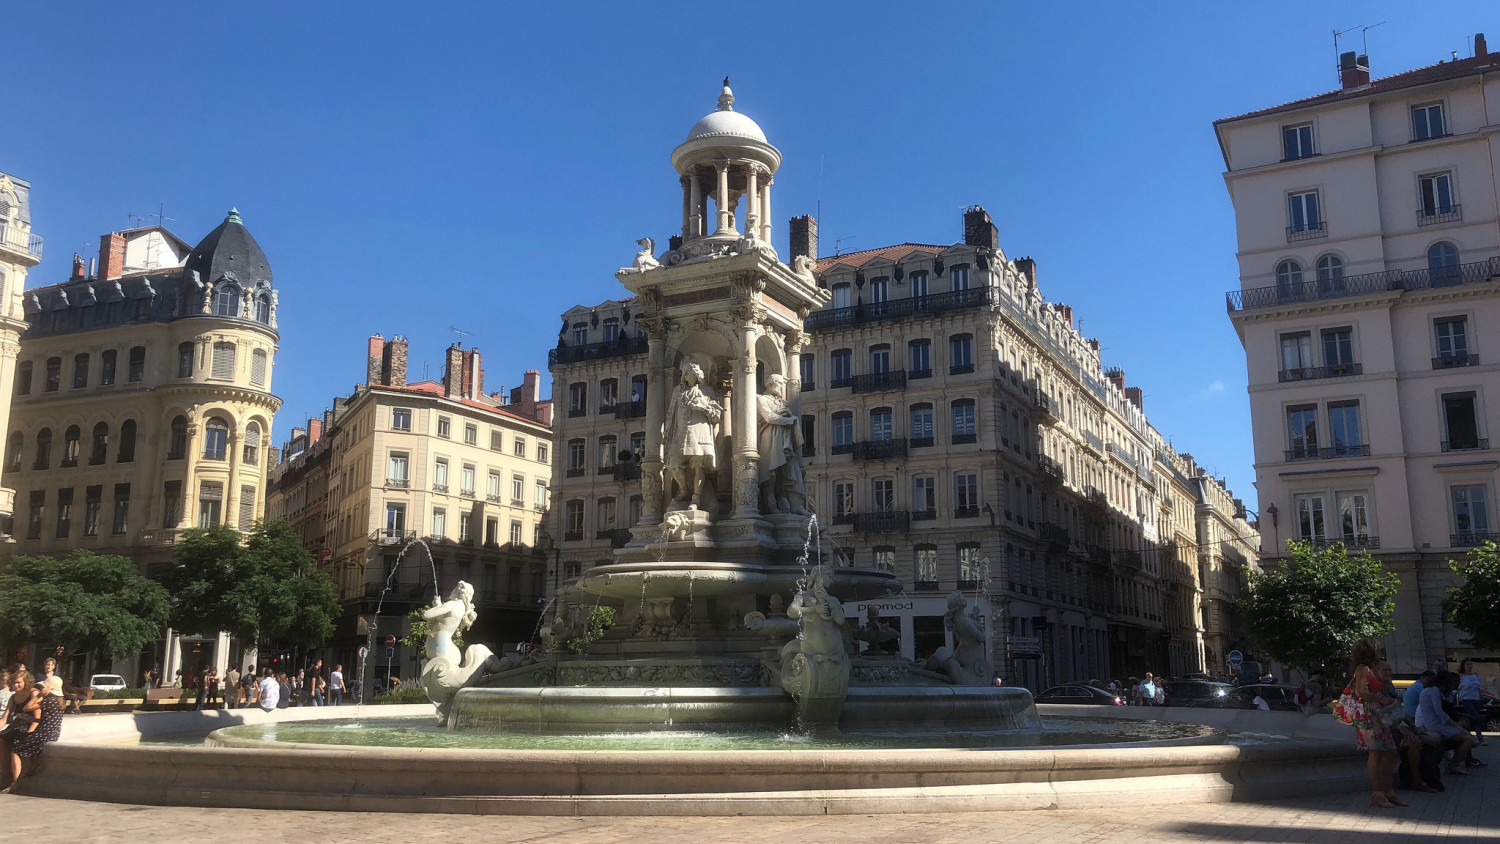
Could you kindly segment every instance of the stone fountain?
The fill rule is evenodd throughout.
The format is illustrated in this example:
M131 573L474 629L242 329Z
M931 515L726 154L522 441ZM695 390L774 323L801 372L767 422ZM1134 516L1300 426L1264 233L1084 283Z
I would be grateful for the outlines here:
M808 254L783 264L771 243L770 190L782 157L754 122L735 110L727 78L716 110L698 122L671 156L683 190L681 235L658 257L650 237L638 241L642 251L616 277L636 296L649 349L645 454L641 458L642 517L613 563L592 568L559 589L545 650L498 658L476 645L460 658L450 636L473 618L466 584L427 613L433 636L422 680L436 704L440 723L454 730L634 730L676 728L861 729L918 723L981 729L1037 727L1029 692L992 686L978 614L955 592L947 615L955 644L921 666L879 648L889 632L875 617L862 630L841 605L898 594L903 585L890 572L824 566L802 470L799 356L805 316L827 301ZM603 633L589 630L599 606L613 609L614 623Z

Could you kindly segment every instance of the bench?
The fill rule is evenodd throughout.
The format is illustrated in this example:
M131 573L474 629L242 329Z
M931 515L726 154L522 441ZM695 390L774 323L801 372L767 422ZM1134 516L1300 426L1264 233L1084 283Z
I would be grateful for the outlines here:
M184 690L177 688L148 689L142 705L142 709L180 709L187 705L187 700L184 696Z

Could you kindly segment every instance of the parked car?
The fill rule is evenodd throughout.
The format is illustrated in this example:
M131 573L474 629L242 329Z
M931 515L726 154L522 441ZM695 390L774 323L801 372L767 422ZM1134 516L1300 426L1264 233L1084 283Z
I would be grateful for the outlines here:
M1164 705L1169 706L1196 707L1223 707L1236 688L1231 684L1205 680L1174 679L1162 681L1165 696Z
M1043 703L1081 705L1124 705L1122 699L1109 691L1082 684L1068 684L1049 688L1034 696L1035 703Z
M1265 700L1270 710L1285 711L1301 711L1297 699L1297 687L1288 685L1268 684L1255 684L1237 687L1229 697L1226 705L1235 708L1257 708L1254 703L1254 697L1259 696Z
M128 687L125 680L122 676L114 674L96 674L91 677L90 684L90 688L96 691L117 691L126 689Z

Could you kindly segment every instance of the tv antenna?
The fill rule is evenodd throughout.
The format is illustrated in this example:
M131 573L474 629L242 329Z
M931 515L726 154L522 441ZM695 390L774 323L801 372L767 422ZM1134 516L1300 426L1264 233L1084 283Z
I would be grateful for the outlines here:
M461 349L464 336L473 336L473 332L462 329L454 325L450 325L450 331L454 333L457 337L457 344Z
M1357 25L1341 31L1337 30L1333 30L1333 37L1335 52L1335 63L1337 67L1339 56L1339 39L1345 35L1358 29L1361 33L1361 46L1360 55L1368 55L1367 42L1367 34L1369 30L1384 24L1385 20L1372 25Z
M857 234L856 236L847 236L835 239L835 258L843 253L841 251L841 246L844 241L852 240L857 238Z

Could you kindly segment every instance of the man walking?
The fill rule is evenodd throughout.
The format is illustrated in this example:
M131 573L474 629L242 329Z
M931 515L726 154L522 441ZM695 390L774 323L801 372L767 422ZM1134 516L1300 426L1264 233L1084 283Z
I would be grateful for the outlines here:
M1148 706L1153 706L1157 705L1157 689L1152 672L1146 672L1143 680L1136 691L1137 705Z
M337 664L330 676L329 685L330 705L337 706L341 705L344 692L344 678L341 664Z
M237 668L231 666L225 676L222 692L226 709L233 709L239 706L240 683L241 675Z

